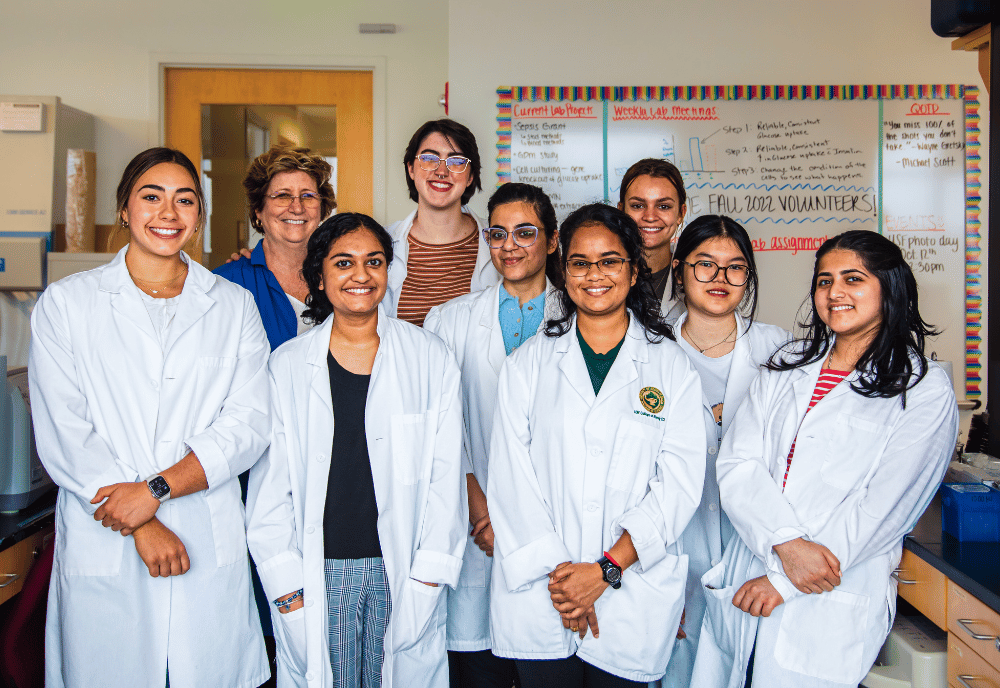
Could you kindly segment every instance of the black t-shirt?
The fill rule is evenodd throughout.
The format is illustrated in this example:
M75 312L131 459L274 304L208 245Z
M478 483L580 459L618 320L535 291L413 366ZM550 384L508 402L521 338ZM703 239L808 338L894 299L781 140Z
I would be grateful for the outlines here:
M377 529L378 512L365 431L365 408L370 375L358 375L345 370L329 352L328 365L334 412L334 435L324 515L324 556L328 559L356 559L382 556Z
M669 264L663 270L651 273L651 283L655 294L658 300L662 301L669 282L670 268Z

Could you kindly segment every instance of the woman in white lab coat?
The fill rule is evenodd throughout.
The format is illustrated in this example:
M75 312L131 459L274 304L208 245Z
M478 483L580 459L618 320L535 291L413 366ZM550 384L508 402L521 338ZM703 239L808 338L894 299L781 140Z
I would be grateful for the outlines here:
M459 370L442 340L412 325L387 317L381 308L392 251L391 237L369 216L347 213L328 218L311 236L303 273L310 290L306 317L319 325L275 350L269 364L272 399L272 436L270 449L251 472L248 499L248 539L267 597L275 603L273 616L277 646L279 687L348 685L445 688L448 682L443 587L457 584L461 568L467 510L461 461L462 421Z
M672 296L687 307L673 326L677 341L700 375L703 393L703 415L706 428L707 446L705 486L700 505L682 537L683 552L689 556L689 563L684 620L662 684L663 688L687 688L691 683L691 676L705 606L700 579L711 567L720 563L725 548L733 533L732 524L721 509L715 468L719 445L752 381L772 354L789 339L790 334L781 328L755 321L758 289L758 277L750 237L741 225L729 217L708 215L699 217L689 224L678 241L673 254L674 283Z
M516 659L522 686L637 686L663 676L683 607L687 559L678 553L677 542L701 499L705 470L705 440L699 376L674 341L651 291L638 227L625 213L601 203L576 209L559 228L566 286L559 291L564 315L547 323L545 336L536 336L506 359L499 378L497 415L491 439L488 502L496 536L490 614L494 654Z
M708 603L692 684L697 686L828 688L855 687L871 666L890 629L895 612L896 586L890 575L900 560L903 536L909 532L936 491L956 443L958 415L952 385L943 370L923 356L925 338L937 333L919 317L916 280L897 245L872 231L855 230L828 239L817 252L811 291L812 312L805 338L778 351L752 386L724 439L717 466L722 504L740 538L728 546L723 562L702 578Z
M558 301L552 282L561 283L561 268L558 257L558 227L555 211L547 195L538 186L510 182L499 187L488 203L490 227L483 232L483 243L489 247L493 265L503 277L501 284L457 298L431 309L423 327L442 337L456 356L461 369L465 426L463 449L468 481L470 534L467 539L461 579L448 598L448 641L451 688L510 688L516 678L515 662L492 655L489 627L489 589L494 539L485 493L488 481L488 451L496 404L497 381L505 357L542 328L546 316L553 317Z
M267 680L268 672L259 622L252 600L238 475L251 466L268 444L267 338L252 298L245 290L215 276L180 251L205 219L198 173L185 155L170 149L154 148L137 155L126 169L118 188L118 218L131 240L108 265L63 279L44 290L33 312L29 367L36 442L44 466L60 488L56 510L57 534L46 627L46 686L67 686L188 687L217 686L252 688Z
M623 176L620 187L620 197L618 208L633 218L638 225L643 242L646 260L651 272L651 284L654 292L661 304L661 311L668 324L673 325L685 309L684 301L675 290L672 248L680 233L686 213L686 192L681 173L676 166L664 159L646 158L631 165Z
M421 325L430 308L467 293L476 292L496 284L500 277L491 260L488 246L480 240L480 233L486 226L467 205L476 191L482 189L479 154L475 137L466 126L447 118L426 122L413 134L404 153L403 163L410 199L418 205L406 218L389 226L396 258L390 268L385 308L389 315Z

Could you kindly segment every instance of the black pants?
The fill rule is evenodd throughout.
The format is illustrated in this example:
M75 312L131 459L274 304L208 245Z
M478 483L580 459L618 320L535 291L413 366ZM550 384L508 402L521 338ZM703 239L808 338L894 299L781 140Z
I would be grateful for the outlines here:
M450 682L450 688L517 688L521 688L514 660L498 657L488 650L470 652L448 651Z
M611 674L585 662L574 655L566 659L550 660L516 660L517 669L522 681L522 688L645 688L648 683L628 680Z

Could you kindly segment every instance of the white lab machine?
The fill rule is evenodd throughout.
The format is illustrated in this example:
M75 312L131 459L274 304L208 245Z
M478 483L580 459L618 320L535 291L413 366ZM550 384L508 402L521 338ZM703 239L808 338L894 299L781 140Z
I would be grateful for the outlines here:
M51 486L52 482L41 463L36 450L31 419L28 389L28 373L26 367L7 371L7 357L0 354L0 370L3 374L3 387L0 391L0 513L13 513L29 505Z
M947 677L947 634L924 617L897 616L890 634L879 655L875 665L861 683L859 688L948 688Z

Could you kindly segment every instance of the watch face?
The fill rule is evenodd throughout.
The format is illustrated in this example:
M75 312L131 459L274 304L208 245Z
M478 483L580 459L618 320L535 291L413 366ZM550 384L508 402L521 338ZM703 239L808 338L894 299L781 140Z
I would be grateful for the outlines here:
M169 486L165 479L161 476L156 476L148 481L149 488L156 499L160 499L169 494L170 490Z
M613 585L619 582L621 578L621 570L617 567L609 562L604 565L603 568L605 579L609 584Z

